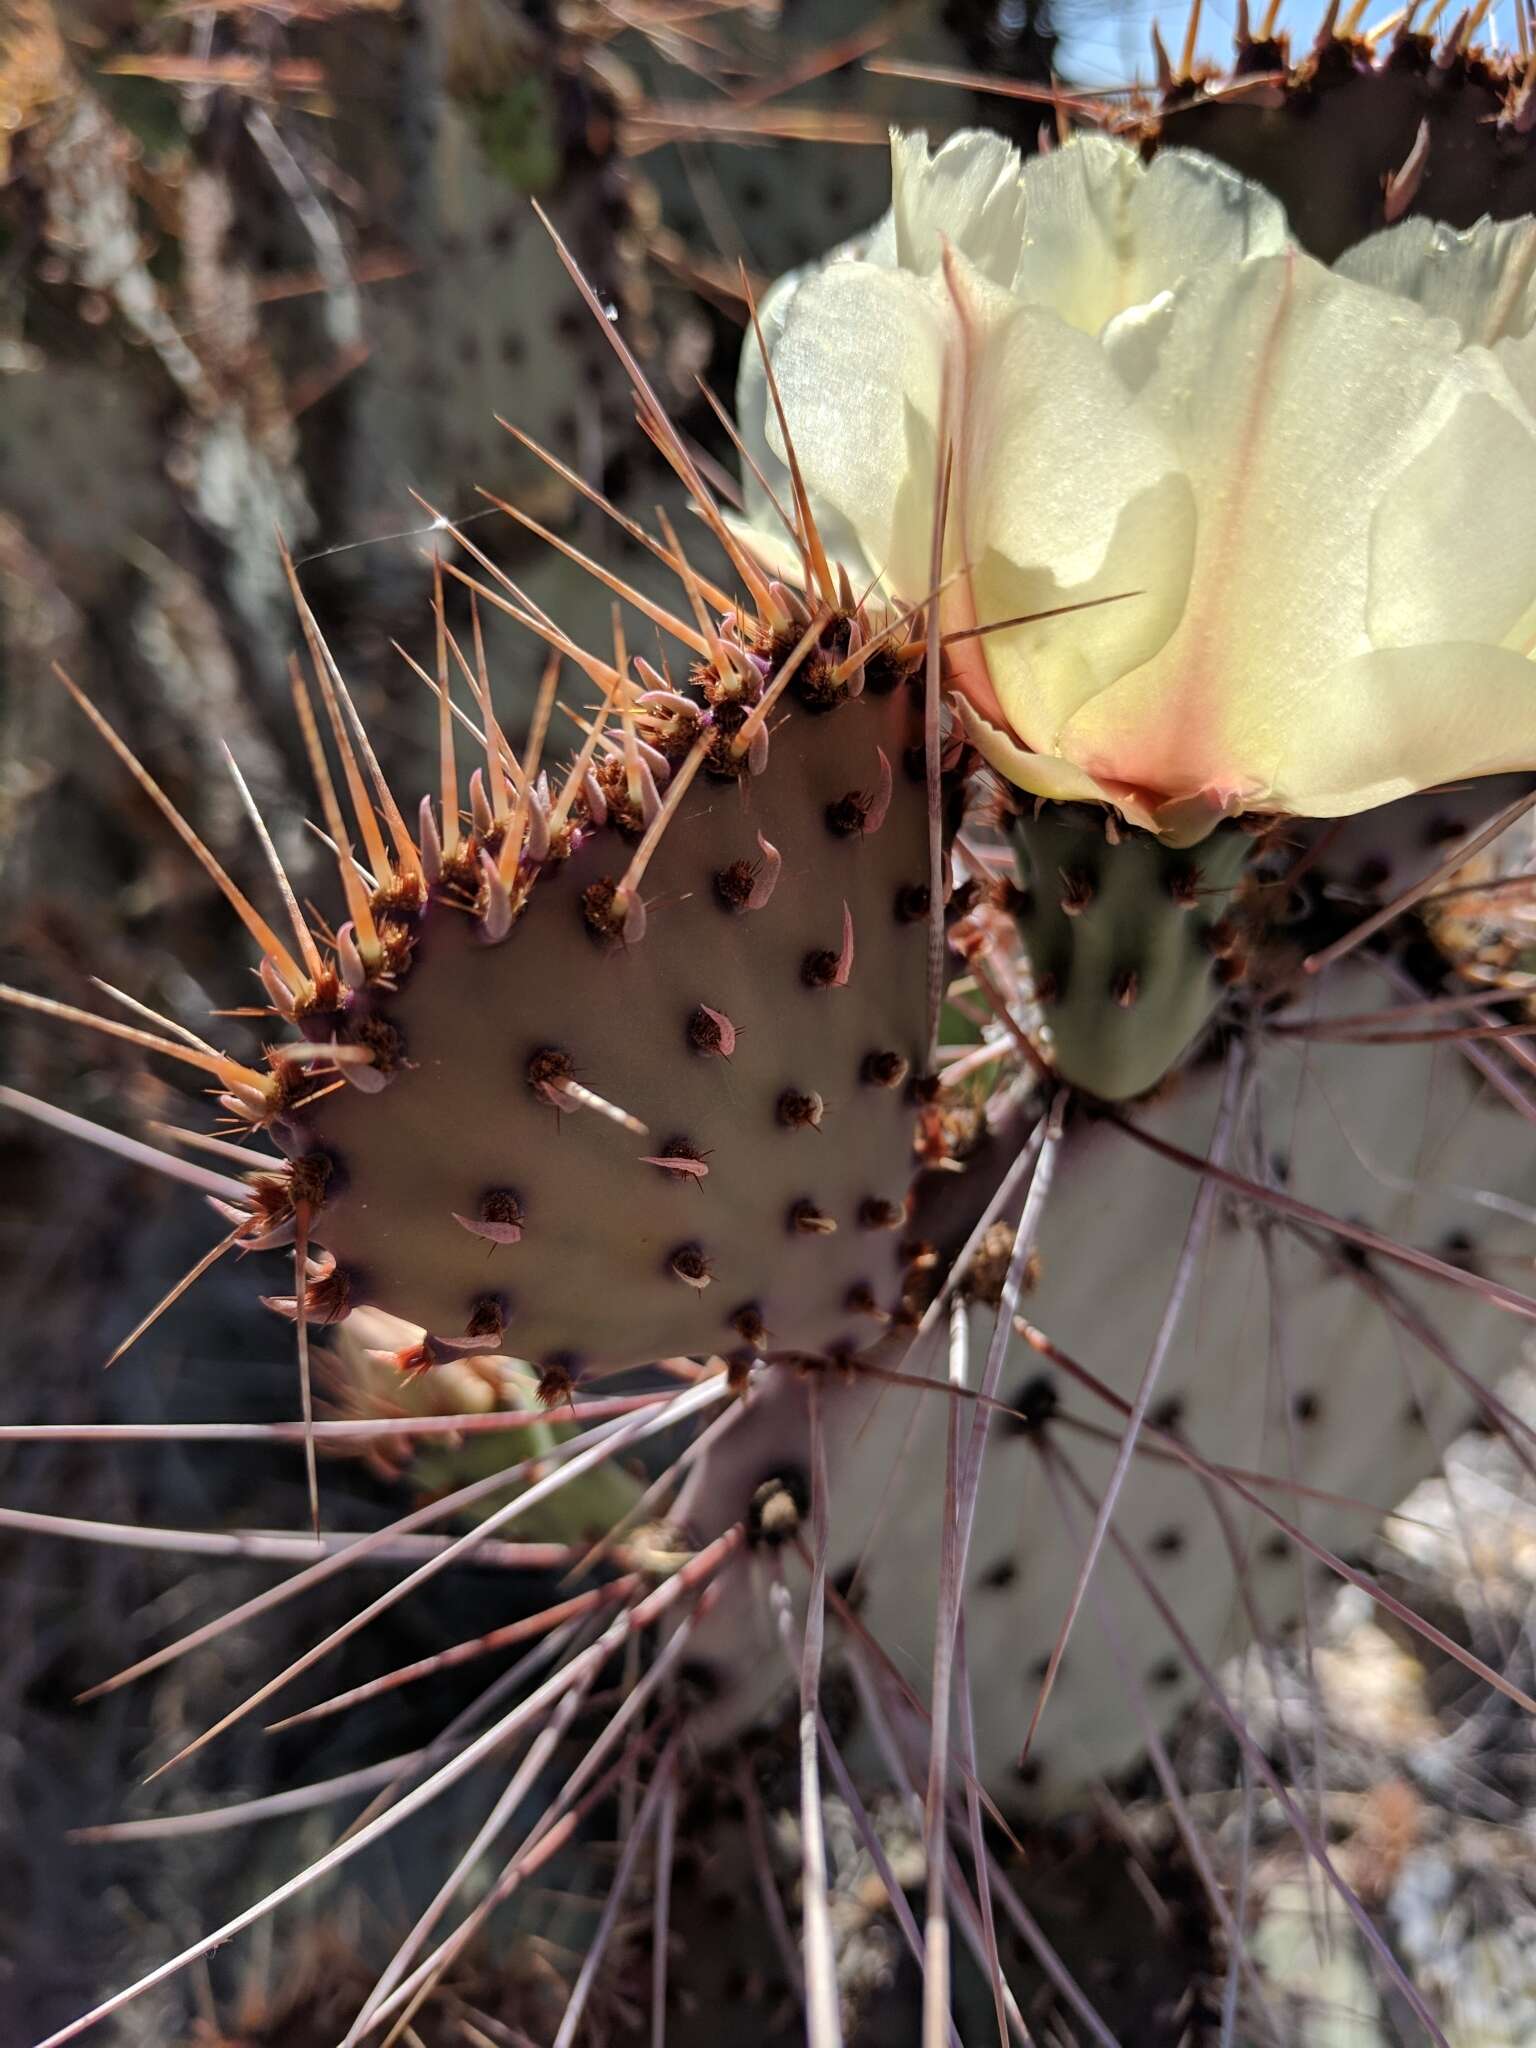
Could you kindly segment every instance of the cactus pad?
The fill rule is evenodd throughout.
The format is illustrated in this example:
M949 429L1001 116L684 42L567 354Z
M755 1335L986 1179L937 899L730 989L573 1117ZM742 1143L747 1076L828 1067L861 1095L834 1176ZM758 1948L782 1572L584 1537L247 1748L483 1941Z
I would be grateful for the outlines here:
M926 918L903 892L926 890L927 835L925 794L902 765L915 734L905 686L879 697L870 689L819 717L790 697L761 776L698 776L646 871L644 935L609 935L601 905L635 850L618 822L587 826L566 858L549 865L503 944L489 946L463 906L438 896L411 929L411 963L396 992L370 996L364 1037L391 1047L387 1089L333 1093L283 1130L296 1158L321 1153L333 1167L313 1234L335 1257L351 1296L420 1323L451 1349L479 1318L498 1318L508 1346L557 1370L602 1369L669 1355L862 1348L900 1296L899 1221L910 1175L913 1115L904 1079L924 1061ZM632 1120L623 1123L572 1091L572 1082Z
M1138 829L1116 825L1114 844L1105 835L1110 816L1097 806L1045 805L1021 815L1012 824L1022 883L1012 902L1033 972L1035 997L1051 1033L1054 1062L1062 1077L1105 1099L1123 1099L1149 1089L1176 1063L1207 1022L1231 973L1236 936L1224 912L1234 896L1253 839L1238 825L1223 826L1192 851L1178 851Z
M1308 1586L1334 1583L1274 1522L1228 1493L1217 1518L1209 1488L1165 1449L1170 1433L1212 1463L1275 1475L1263 1498L1316 1541L1350 1555L1474 1414L1474 1394L1371 1293L1383 1283L1478 1383L1491 1388L1518 1357L1525 1325L1467 1294L1399 1278L1320 1235L1274 1221L1256 1204L1220 1204L1113 1525L1213 1666L1251 1636L1293 1629L1308 1612ZM1067 1491L1073 1528L1038 1453L1054 1442L1098 1502L1124 1415L1024 1342L1013 1342L1000 1392L1014 1412L994 1419L983 1473L964 1604L981 1780L1010 1805L1053 1810L1079 1802L1089 1782L1129 1765L1146 1745L1142 1713L1163 1726L1199 1696L1199 1682L1113 1544L1100 1559L1095 1582L1130 1666L1123 1674L1090 1605L1079 1618L1028 1764L1015 1770L1033 1704L1068 1603L1092 1512ZM1528 1225L1483 1204L1529 1201L1533 1168L1528 1133L1449 1047L1352 1045L1300 1040L1271 1042L1233 1144L1234 1166L1340 1215L1498 1272L1529 1247ZM1038 1275L1022 1303L1027 1322L1128 1402L1154 1340L1188 1226L1197 1177L1139 1148L1111 1122L1085 1117L1069 1128L1039 1237ZM831 1482L829 1563L869 1633L915 1675L927 1672L938 1596L946 1405L942 1395L858 1376L822 1383ZM733 1520L768 1475L809 1469L804 1400L787 1380L752 1397L762 1412L705 1458L678 1506L700 1539ZM779 1676L745 1652L758 1617L746 1596L721 1602L692 1645L718 1676L711 1726L720 1738L771 1710ZM1203 1158L1216 1120L1220 1070L1204 1064L1177 1075L1136 1123ZM1375 968L1349 963L1303 1006L1309 1019L1339 1018L1380 1003L1383 984ZM994 1314L978 1300L971 1313L973 1359L985 1352ZM932 1347L909 1369L933 1375Z
M1531 148L1533 100L1526 58L1498 57L1464 45L1468 16L1463 14L1441 46L1433 36L1402 28L1382 54L1374 39L1326 36L1294 67L1287 38L1240 36L1232 79L1198 84L1166 77L1163 108L1146 126L1147 138L1209 154L1268 188L1283 202L1294 234L1309 252L1329 262L1378 229L1416 213L1461 229L1482 218L1511 219L1536 211L1536 155Z

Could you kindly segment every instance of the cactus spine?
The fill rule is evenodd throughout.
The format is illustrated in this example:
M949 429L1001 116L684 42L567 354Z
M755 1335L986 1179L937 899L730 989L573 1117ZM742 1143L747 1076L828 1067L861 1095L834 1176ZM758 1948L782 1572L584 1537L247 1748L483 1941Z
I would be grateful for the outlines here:
M706 574L667 530L646 542L677 581L676 610L622 589L683 651L686 677L572 637L449 521L449 583L475 600L467 615L439 594L425 681L439 693L442 783L409 825L303 600L318 705L297 694L347 916L333 935L314 926L276 875L293 930L271 922L182 823L259 948L273 1042L256 1060L126 1024L112 1030L211 1079L239 1138L277 1148L250 1173L205 1179L240 1250L291 1250L301 1360L315 1328L378 1309L405 1320L409 1339L377 1346L409 1377L503 1350L528 1358L545 1402L581 1417L599 1376L665 1363L640 1420L615 1412L517 1463L530 1507L666 1422L705 1418L670 1506L678 1547L654 1544L599 1633L564 1640L556 1675L441 1767L454 1780L551 1710L555 1735L630 1644L632 1691L486 1896L508 1895L602 1795L632 1709L630 1759L648 1774L634 1829L669 1854L682 1769L679 1730L726 1749L799 1684L803 1948L817 2048L838 2028L817 1754L835 1676L846 1670L906 1810L921 1815L939 1902L982 1953L983 1859L944 1878L947 1823L969 1855L982 1840L976 1786L1009 1810L1064 1808L1155 1740L1223 1652L1307 1613L1300 1554L1340 1551L1424 1469L1471 1404L1500 1414L1486 1383L1536 1303L1495 1273L1524 1249L1530 1159L1501 1028L1463 1023L1455 933L1394 926L1379 959L1331 962L1357 876L1312 828L1226 826L1178 851L1093 803L1046 800L995 830L995 797L940 699L955 677L927 608L865 596L830 563L791 450L783 452L797 590L771 578L719 514L700 468L620 342L647 429L706 518L726 566ZM1397 136L1404 77L1439 110L1381 193L1385 212L1428 204L1457 123L1491 110L1503 211L1526 190L1525 85L1450 51L1462 103L1418 61L1331 43L1268 101L1207 91L1209 148L1250 114L1289 178L1305 111L1330 135ZM547 701L533 746L509 745L480 653L480 611L499 608L584 676L573 759L551 776ZM923 1798L962 1607L968 1687ZM1387 807L1357 828L1419 849L1426 802ZM1307 229L1314 246L1381 223L1358 193ZM1029 1128L1053 1190L1036 1216L1013 1169ZM1103 1564L1069 1641L1083 1544L1102 1512ZM948 1970L931 1914L926 1955L942 2037ZM484 754L466 787L456 762L456 717ZM1109 1520L1128 1407L1140 1437ZM583 1969L560 2031L574 2033L594 1977ZM468 1512L500 1476L492 1470L448 1497ZM1314 1003L1300 974L1304 957L1328 967ZM1384 1059L1373 1030L1414 1042ZM1160 136L1183 140L1170 99Z

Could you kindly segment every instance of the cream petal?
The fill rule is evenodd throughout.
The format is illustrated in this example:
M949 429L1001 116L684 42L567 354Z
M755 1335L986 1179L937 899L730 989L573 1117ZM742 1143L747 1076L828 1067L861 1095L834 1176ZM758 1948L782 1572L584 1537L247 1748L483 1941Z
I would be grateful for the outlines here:
M1444 415L1438 429L1398 474L1376 508L1370 531L1369 636L1376 646L1403 646L1436 641L1505 641L1536 604L1536 422L1516 400L1490 358L1478 351L1454 364L1432 410Z
M1185 601L1195 542L1194 495L1165 436L1140 414L1095 342L1046 311L1020 308L982 334L971 350L955 546L971 565L976 621L983 623L1100 599L1115 599L1096 608L986 636L986 655L995 690L1014 727L1029 746L1050 753L1062 725L1083 702L1156 654L1176 625Z
M736 415L740 437L769 488L790 517L795 513L790 473L784 461L765 370L754 333L744 340L737 385ZM801 560L770 497L749 463L742 466L746 523L755 537L750 543L765 564L779 564L778 572L799 581ZM775 366L791 304L802 285L826 266L814 263L789 273L775 282L759 304L759 321L771 360ZM853 531L829 506L816 507L818 528L828 555L848 568L850 575L868 582L871 572ZM845 252L839 250L831 260L841 260Z
M771 510L768 515L771 524L757 524L729 513L723 515L728 530L743 544L766 573L792 587L800 587L804 578L804 564L799 552ZM850 560L847 564L851 576L856 574L860 564Z
M1522 336L1505 338L1494 345L1491 354L1530 413L1536 417L1536 327Z
M936 273L942 265L946 243L965 257L990 281L1006 288L1016 270L1024 228L1024 205L1018 149L993 132L960 130L931 155L927 136L891 131L893 201L890 216L891 242L885 240L885 222L877 232L875 261L889 245L896 265L919 274Z
M789 507L789 474L781 457L767 441L771 399L762 357L755 335L749 331L743 343L736 388L736 422L744 445L780 502ZM759 322L770 358L776 355L790 306L801 285L820 266L804 266L777 279L758 303ZM742 482L746 514L753 525L769 532L782 525L750 467L744 467Z
M955 699L967 736L991 766L1009 783L1036 796L1055 801L1087 800L1116 805L1117 801L1094 778L1068 760L1027 750L1010 734L1001 731L964 698ZM1151 827L1149 813L1133 817L1131 821Z
M1508 337L1524 337L1536 324L1536 222L1527 217L1498 223L1486 217L1464 232L1418 216L1374 235L1343 254L1334 266L1339 274L1375 286L1456 322L1463 344L1488 347Z
M1489 347L1529 409L1536 413L1536 222L1528 217L1498 223L1486 217L1464 232L1418 217L1374 235L1344 254L1334 267L1341 273L1413 301L1431 312L1454 320L1465 346Z
M940 284L858 262L841 262L805 282L793 297L772 359L794 445L816 516L844 558L843 533L856 543L861 561L904 596L920 596L927 580L931 511L897 517L914 505L931 506L934 490L932 428L937 421L947 340L953 323ZM770 414L766 438L781 461L785 453L778 421Z
M1126 309L1148 303L1198 268L1282 252L1289 241L1284 210L1268 192L1196 151L1163 150L1146 166L1131 146L1104 135L1082 134L1064 147L1030 159L1021 176L1027 208L1026 233L1012 282L1015 293L1028 304L1049 308L1073 326L1093 335Z
M1376 650L1344 664L1313 687L1287 728L1275 731L1268 775L1272 807L1311 816L1347 816L1440 783L1536 766L1536 663L1508 649L1461 643Z
M1176 796L1246 794L1264 783L1283 736L1304 717L1328 718L1315 683L1367 649L1374 514L1424 443L1424 423L1455 355L1456 336L1449 324L1335 275L1305 256L1292 254L1201 274L1180 286L1138 404L1174 445L1197 494L1199 530L1188 604L1177 629L1151 663L1082 706L1056 743L1102 780L1133 782Z
M743 341L736 388L736 424L752 463L743 465L742 489L748 523L761 535L783 535L785 527L752 467L753 463L785 510L793 511L790 475L776 445L769 445L769 424L773 416L772 400L755 332L749 329ZM871 260L894 266L894 235L889 212L881 223L846 240L820 259L797 267L775 280L758 302L758 321L770 359L775 361L790 307L801 286L833 264L853 260ZM829 553L856 573L862 562L861 552L845 526L829 515L822 537Z

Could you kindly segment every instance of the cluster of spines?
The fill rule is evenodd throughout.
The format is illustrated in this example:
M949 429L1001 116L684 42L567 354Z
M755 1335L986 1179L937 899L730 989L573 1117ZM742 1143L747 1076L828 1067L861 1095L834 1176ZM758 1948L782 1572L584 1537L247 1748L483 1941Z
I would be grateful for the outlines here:
M686 683L626 652L616 603L612 662L585 651L450 521L433 519L489 581L450 561L435 561L435 675L399 650L437 700L441 786L408 824L287 557L283 557L312 664L314 696L293 662L292 692L348 914L334 934L316 936L232 759L229 764L294 928L292 947L261 917L115 734L82 697L81 704L234 904L260 949L258 973L272 1013L298 1037L266 1046L263 1069L201 1047L193 1059L222 1083L220 1102L242 1140L267 1132L281 1152L215 1201L241 1251L295 1245L296 1295L270 1304L306 1324L341 1321L355 1303L355 1279L323 1246L325 1203L348 1180L345 1164L316 1137L315 1109L339 1088L377 1095L414 1065L395 1009L434 906L465 918L482 944L499 947L513 935L538 886L594 840L631 848L628 863L581 888L575 910L597 946L637 946L646 936L645 873L691 785L747 783L767 771L773 734L787 717L821 717L868 691L873 700L904 689L926 660L925 613L861 601L825 555L796 472L795 514L785 522L803 558L804 594L764 575L726 527L693 461L619 337L601 322L633 378L641 424L671 461L748 593L737 600L694 568L663 514L664 541L632 529L682 583L691 618L680 617L579 556L598 578L689 650L694 662ZM709 1155L684 1134L656 1140L640 1119L585 1084L569 1051L551 1044L529 1056L526 1086L555 1110L587 1109L652 1140L641 1160L671 1181L703 1182ZM481 626L482 603L508 614L551 649L529 742L520 760L496 717ZM882 829L894 789L893 753L919 782L925 763L909 746L874 749L874 770L824 806L830 838L864 841ZM572 662L602 694L574 758L556 784L542 764L561 662ZM734 917L766 909L782 871L782 852L759 830L757 856L725 863L713 876L716 904ZM511 1313L506 1296L490 1289L473 1303L462 1336L429 1335L396 1362L409 1371L500 1342ZM494 1247L517 1243L528 1223L520 1190L497 1185L453 1216L455 1224ZM856 929L846 901L823 942L804 951L798 978L806 989L842 989L853 971ZM701 1001L688 1021L692 1051L730 1058L737 1027L720 1009ZM780 1128L819 1130L827 1107L818 1089L784 1086L773 1109ZM689 1239L663 1261L675 1281L702 1294L715 1277L708 1249ZM912 1064L904 1051L868 1052L860 1080L873 1089L898 1089ZM808 1194L790 1203L784 1225L792 1236L830 1235L837 1220ZM891 910L898 924L928 919L932 889L915 878L900 884ZM858 1212L861 1229L898 1228L905 1205L871 1193ZM454 725L465 726L483 751L462 806ZM449 626L444 576L469 589L469 647ZM744 1350L768 1337L750 1303L735 1317ZM551 1394L566 1391L574 1374L554 1358L545 1370ZM572 556L575 550L499 499L502 509ZM174 1039L136 1032L139 1043L186 1057ZM861 1282L848 1291L852 1311L873 1291ZM454 688L468 689L476 717L454 703Z

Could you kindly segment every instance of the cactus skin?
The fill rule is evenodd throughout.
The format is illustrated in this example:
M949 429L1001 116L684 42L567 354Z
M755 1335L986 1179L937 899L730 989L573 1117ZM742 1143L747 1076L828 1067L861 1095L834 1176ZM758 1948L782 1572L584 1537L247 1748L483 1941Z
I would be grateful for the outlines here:
M1418 213L1461 229L1485 215L1507 220L1536 211L1536 155L1531 146L1536 106L1523 59L1465 48L1465 15L1438 49L1432 36L1400 30L1383 57L1366 39L1328 37L1294 67L1287 38L1239 41L1232 82L1260 73L1284 72L1283 81L1209 98L1204 89L1227 81L1165 78L1162 110L1140 125L1144 140L1201 150L1269 188L1284 204L1296 237L1309 252L1327 262L1389 223Z
M1306 887L1323 895L1335 895L1350 901L1387 900L1455 863L1460 848L1530 787L1530 777L1502 776L1409 797L1366 813L1326 824L1296 820L1287 828L1286 840L1307 856Z
M1063 1079L1109 1101L1145 1093L1177 1063L1208 1022L1235 970L1235 933L1223 914L1233 901L1254 841L1239 825L1223 826L1192 851L1174 850L1143 831L1115 824L1111 843L1106 813L1098 806L1043 804L1024 811L1011 825L1022 884L1011 904L1033 973L1035 997L1050 1029L1053 1064Z
M1275 1221L1255 1205L1220 1206L1148 1418L1211 1459L1359 1500L1358 1510L1270 1490L1275 1508L1335 1552L1355 1552L1383 1512L1436 1466L1441 1449L1472 1417L1472 1398L1367 1295L1358 1268L1336 1243ZM1079 1504L1069 1533L1036 1452L1054 1441L1098 1498L1116 1449L1050 1417L1054 1409L1118 1433L1119 1416L1022 1342L1014 1342L1000 1391L1036 1425L995 1418L982 1479L964 1606L981 1779L997 1797L1030 1812L1070 1809L1096 1779L1128 1767L1144 1750L1143 1725L1089 1605L1080 1616L1024 1776L1014 1768L1042 1672L1066 1612L1089 1518ZM1506 1255L1529 1253L1529 1227L1474 1205L1457 1191L1470 1186L1529 1202L1536 1176L1528 1134L1451 1047L1384 1048L1305 1041L1261 1052L1259 1089L1236 1134L1234 1168L1404 1241L1439 1249L1468 1236L1495 1273ZM1069 1129L1039 1238L1039 1277L1022 1305L1029 1322L1129 1401L1152 1345L1194 1202L1196 1177L1140 1149L1110 1124L1085 1116ZM929 1669L937 1597L946 1445L942 1397L858 1379L824 1379L834 1576L862 1560L855 1603L863 1625L915 1675ZM1113 1522L1215 1665L1250 1636L1230 1556L1200 1480L1175 1462L1146 1455L1136 1460ZM784 1378L753 1394L750 1418L702 1459L676 1510L701 1539L735 1519L769 1474L807 1470L808 1443L802 1390ZM706 1726L722 1742L772 1709L781 1680L752 1647L760 1621L743 1562L740 1597L722 1600L691 1645L718 1681ZM1095 1574L1153 1722L1165 1724L1199 1696L1199 1685L1123 1561L1107 1549ZM1331 1582L1264 1518L1231 1495L1223 1501L1257 1623L1272 1637L1308 1611L1300 1573ZM1481 1383L1492 1386L1517 1359L1524 1326L1471 1297L1382 1270ZM1136 1122L1204 1157L1215 1119L1220 1073L1208 1064L1175 1077ZM1373 967L1347 963L1305 1014L1339 1016L1380 1005L1385 985ZM972 1360L984 1354L994 1314L972 1309ZM932 1375L939 1366L932 1347L911 1369Z
M859 1350L899 1302L901 1266L896 1229L911 1173L913 1111L902 1078L924 1063L927 922L910 891L926 891L927 831L925 792L902 765L920 731L907 687L847 699L822 716L795 706L773 738L766 772L739 782L698 777L645 875L645 936L629 943L595 937L582 910L589 889L622 874L634 847L612 822L584 833L577 848L543 875L504 945L486 945L460 907L441 897L422 914L398 992L369 995L369 1025L401 1034L400 1067L383 1094L332 1093L282 1133L294 1157L323 1153L333 1170L313 1234L336 1257L351 1299L401 1315L453 1347L483 1301L501 1304L509 1343L527 1358L601 1370L671 1355ZM576 1080L645 1122L644 1137L589 1109L561 1108L529 1081L530 1062L549 1049L567 1054ZM493 1189L514 1192L524 1217L520 1242L494 1245L461 1224ZM767 877L762 841L783 852L783 869L761 909L730 909L717 878L739 871ZM847 986L810 986L808 963L843 950L845 904L854 942ZM708 1170L703 1177L654 1163L677 1140ZM870 805L863 828L837 812L852 796ZM873 830L886 768L890 769L889 809ZM703 1256L702 1275L675 1270L690 1250Z

